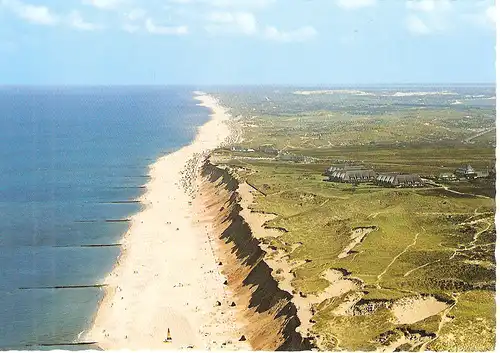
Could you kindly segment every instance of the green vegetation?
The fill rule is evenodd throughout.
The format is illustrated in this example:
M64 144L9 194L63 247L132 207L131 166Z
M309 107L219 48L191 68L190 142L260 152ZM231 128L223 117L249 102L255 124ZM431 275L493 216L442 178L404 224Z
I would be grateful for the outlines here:
M406 147L418 144L432 144L436 142L450 144L463 141L486 128L494 128L494 123L488 113L482 112L475 115L474 119L466 118L467 114L463 112L449 109L431 110L416 108L376 116L366 115L355 115L342 112L320 112L297 116L259 116L245 122L245 131L248 137L244 144L251 146L258 146L262 144L272 144L281 149L327 149L331 147L346 146L368 146L390 144L402 147ZM494 139L494 134L489 133L479 137L473 141L487 145Z
M322 173L326 167L337 161L361 163L379 172L393 172L414 173L431 178L467 163L478 169L494 166L494 136L490 131L473 139L474 143L466 139L495 126L494 111L489 108L458 110L448 107L433 109L407 107L376 114L319 109L315 111L255 115L251 102L232 107L244 117L238 122L243 128L243 147L256 149L268 143L279 150L314 158L308 163L284 162L263 151L247 152L217 151L215 161L232 167L239 177L261 192L255 199L253 210L278 215L266 225L286 230L281 236L267 240L278 249L289 252L289 259L303 264L295 269L292 284L296 291L307 295L320 293L331 284L321 276L326 269L343 269L346 278L362 280L362 287L342 295L328 299L315 307L313 333L324 349L370 350L406 337L400 348L415 349L422 347L434 350L493 350L495 340L495 269L494 178L446 183L451 192L436 184L414 189L383 188L369 183L356 185L325 182ZM429 295L446 303L448 309L438 315L430 314L411 324L398 323L390 309L392 304L401 299ZM343 257L338 257L352 242L353 228L374 226L374 230L370 232ZM347 312L339 310L353 295L358 296ZM363 310L363 303L383 303L372 310Z
M444 325L437 340L432 343L429 348L435 350L464 351L485 351L492 350L495 345L495 311L491 309L495 307L495 296L493 291L470 291L462 294L458 297L456 306L450 311L449 316L454 318Z

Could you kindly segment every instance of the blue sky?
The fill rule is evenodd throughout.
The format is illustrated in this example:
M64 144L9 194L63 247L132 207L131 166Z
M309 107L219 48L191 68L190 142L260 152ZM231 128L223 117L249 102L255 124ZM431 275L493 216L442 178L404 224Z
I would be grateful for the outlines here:
M0 84L309 84L444 83L495 82L495 34L496 12L493 0L149 0L0 0Z

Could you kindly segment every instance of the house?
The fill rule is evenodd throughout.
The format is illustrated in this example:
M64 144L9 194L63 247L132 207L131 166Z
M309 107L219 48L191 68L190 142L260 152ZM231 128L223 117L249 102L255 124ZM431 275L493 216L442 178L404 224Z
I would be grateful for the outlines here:
M263 145L258 148L258 151L268 154L273 154L277 155L279 151L271 145Z
M423 181L418 175L414 174L389 173L388 173L379 174L376 178L375 183L382 186L389 187L417 187L425 185Z
M476 177L476 173L475 170L470 166L472 165L463 165L465 166L461 166L455 170L455 175L460 178L472 178Z
M304 160L304 156L292 154L290 153L280 153L276 158L277 160L295 162L303 162Z
M489 170L477 170L476 173L476 178L486 178L490 176L490 174Z
M376 173L371 169L350 169L346 168L346 169L337 170L332 172L329 177L329 181L342 182L346 183L367 182L374 180L376 177Z
M232 146L230 149L231 151L236 152L255 152L255 150L251 148L246 148L239 146Z
M333 172L343 170L360 170L367 169L365 166L361 165L357 165L339 164L335 164L337 165L333 165L326 169L323 175L328 176L330 176Z
M457 180L456 176L452 173L442 173L438 175L438 180L443 181L452 181Z
M309 156L297 155L291 153L283 152L285 153L280 153L276 156L276 160L292 162L299 163L310 163L314 162L314 158L313 158Z

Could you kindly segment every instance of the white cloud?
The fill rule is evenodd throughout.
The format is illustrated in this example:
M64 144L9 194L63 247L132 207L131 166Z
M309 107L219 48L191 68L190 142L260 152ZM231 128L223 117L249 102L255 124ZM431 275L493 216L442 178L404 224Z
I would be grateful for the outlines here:
M302 42L314 38L317 34L316 28L309 26L305 26L289 31L282 31L273 26L267 26L263 28L259 28L257 21L253 13L248 11L211 11L205 18L208 23L205 27L206 31L211 34L241 34L249 36L254 36L275 41L288 42Z
M491 22L496 25L497 17L496 7L494 5L489 7L488 7L485 12L486 18Z
M246 9L261 9L266 8L276 2L276 0L169 0L170 3L179 4L202 4L210 7L221 8L235 9L239 10Z
M83 3L89 5L93 6L100 9L109 10L117 9L124 1L122 0L83 0Z
M450 0L408 0L406 3L406 7L411 10L427 12L450 10L452 7Z
M467 13L462 15L463 20L478 27L486 28L491 29L496 29L497 14L495 5L487 6L481 6L477 8L475 12Z
M257 22L254 15L249 12L230 12L216 11L208 14L207 19L210 24L204 28L211 34L222 33L243 33L247 35L251 35L257 33Z
M370 7L376 5L377 1L378 0L336 0L337 6L338 6L344 9L349 10L353 10L366 7Z
M412 15L407 17L407 19L406 24L408 29L412 34L421 35L430 34L432 31L430 27L420 18L414 15Z
M135 33L140 31L142 26L143 21L147 15L147 11L138 7L127 12L123 13L124 22L122 25L121 29L126 32L131 33ZM150 25L154 29L154 25L151 21ZM141 21L141 25L138 24L139 21Z
M406 20L406 26L410 33L417 35L424 35L439 32L444 33L452 29L457 18L456 10L452 4L452 0L407 0L406 4L409 14Z
M68 18L68 22L70 26L76 29L82 30L85 31L93 31L97 30L101 28L99 25L85 21L77 11L74 11L69 14Z
M122 23L121 28L124 31L130 33L136 33L142 31L152 34L159 35L184 35L189 33L189 29L187 25L172 26L168 26L156 24L152 18L147 17L148 13L145 9L139 8L135 8L123 14L124 23Z
M271 26L267 26L264 32L264 36L268 39L273 40L285 42L302 42L313 38L318 34L315 28L311 26L305 26L295 30L289 31L280 31L275 27Z
M48 7L35 5L26 4L20 1L16 0L2 0L1 3L3 5L19 17L29 22L42 25L53 25L57 24L59 20L57 16L51 12L51 11Z
M4 6L15 14L20 18L34 24L55 26L56 25L65 25L78 30L87 31L93 31L102 28L101 26L84 20L78 11L73 11L66 15L55 15L48 7L42 6L37 6L24 3L18 0L0 0L0 4Z
M124 14L126 15L125 16L128 20L133 21L144 19L147 14L147 11L143 9L139 8L136 8Z
M211 6L217 7L232 8L265 8L276 2L276 0L201 0Z
M148 18L145 23L145 25L146 31L152 34L167 35L184 35L188 33L188 27L186 26L163 26L154 24L152 20Z

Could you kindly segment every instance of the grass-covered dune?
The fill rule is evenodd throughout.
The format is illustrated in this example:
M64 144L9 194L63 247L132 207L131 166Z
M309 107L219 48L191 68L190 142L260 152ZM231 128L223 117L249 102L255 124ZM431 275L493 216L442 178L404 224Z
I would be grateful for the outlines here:
M467 111L443 107L433 110L410 107L376 115L324 110L304 113L242 116L235 127L243 133L239 146L251 149L268 143L280 151L311 158L299 163L282 161L274 155L260 151L242 151L218 150L213 161L230 167L242 183L247 183L257 190L251 207L253 211L276 215L264 226L281 230L280 235L261 239L266 248L287 256L287 261L300 265L293 267L291 285L296 296L322 298L321 302L312 302L309 333L322 349L373 350L383 346L392 350L431 350L476 351L493 350L495 345L495 223L494 178L429 184L422 188L385 188L368 183L356 185L326 182L321 174L327 166L337 161L361 163L380 172L415 173L433 179L441 173L452 172L460 165L470 164L478 170L492 167L494 163L494 111L486 109ZM348 290L330 296L326 295L334 284L323 275L330 270L340 271L343 279L357 283ZM251 103L239 112L251 111Z

